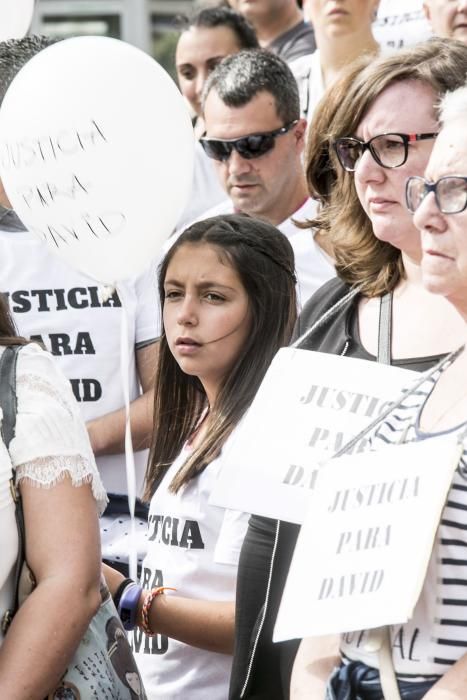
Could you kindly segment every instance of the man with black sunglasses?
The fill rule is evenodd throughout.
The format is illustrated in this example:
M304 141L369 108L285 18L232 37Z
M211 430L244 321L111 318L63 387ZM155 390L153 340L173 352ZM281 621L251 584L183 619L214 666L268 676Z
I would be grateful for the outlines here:
M300 229L295 222L314 218L316 204L309 198L301 159L307 122L300 118L298 89L289 68L282 59L265 50L249 50L226 58L216 68L207 81L203 97L203 104L206 134L201 143L207 155L213 160L221 182L228 196L227 200L204 214L201 218L236 211L262 218L275 225L289 238L295 253L300 303L304 304L316 289L335 274L333 264L314 239L309 229Z

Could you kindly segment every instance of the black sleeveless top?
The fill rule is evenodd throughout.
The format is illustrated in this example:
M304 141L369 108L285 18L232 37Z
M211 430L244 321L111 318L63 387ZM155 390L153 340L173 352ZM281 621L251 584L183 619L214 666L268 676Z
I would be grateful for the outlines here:
M252 515L242 549L239 565L237 584L235 646L229 696L229 700L288 700L291 671L300 640L295 640L272 644L272 634L282 594L299 530L299 526L293 523L281 522L260 516ZM360 340L358 320L358 305L361 295L357 293L322 323L300 344L299 348L375 361L376 357L367 352ZM303 308L294 331L294 341L302 335L350 291L350 287L337 278L333 278L316 291ZM417 358L405 358L392 361L393 365L421 372L431 368L440 360L441 355Z

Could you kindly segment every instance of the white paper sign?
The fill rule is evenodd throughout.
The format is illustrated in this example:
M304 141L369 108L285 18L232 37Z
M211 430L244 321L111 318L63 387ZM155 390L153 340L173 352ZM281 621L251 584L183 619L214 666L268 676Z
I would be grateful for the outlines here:
M451 435L408 444L389 446L378 451L332 460L321 469L297 543L274 631L274 641L374 628L384 625L405 623L411 617L422 587L441 513L462 448Z
M432 35L431 27L424 14L422 0L382 0L379 6L378 15L373 25L373 32L376 39L383 47L399 49L427 39Z
M305 350L286 348L278 352L247 414L223 456L224 465L212 493L210 502L216 505L293 522L301 523L304 519L309 489L313 488L318 472L320 461L326 461L349 440L381 413L417 375L415 372L367 361ZM364 439L354 447L354 452L361 452L368 441Z

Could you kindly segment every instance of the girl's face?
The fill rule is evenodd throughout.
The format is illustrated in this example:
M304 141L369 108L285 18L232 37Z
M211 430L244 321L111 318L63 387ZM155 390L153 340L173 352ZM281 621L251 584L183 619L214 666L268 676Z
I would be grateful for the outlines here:
M372 23L380 0L304 0L303 7L306 18L312 23L318 34L331 38L338 38L350 34L360 34L363 27L368 31Z
M191 27L186 31L182 33L178 42L176 52L176 68L180 90L197 116L201 116L201 96L203 88L208 76L216 66L224 57L238 52L240 48L236 35L230 27L224 26L216 27Z
M169 348L180 367L186 373L199 378L204 387L211 406L222 383L240 356L251 329L251 317L247 293L236 271L216 246L202 243L184 243L175 253L168 266L164 283L165 299L163 313L164 328Z
M356 190L362 206L371 221L374 234L378 239L388 242L407 254L413 260L419 263L421 256L420 236L413 223L412 216L407 210L405 200L405 186L407 178L411 175L422 175L426 167L434 143L433 139L409 142L407 160L402 166L391 169L384 168L375 161L367 148L357 163L354 175ZM418 81L402 81L387 87L375 100L362 120L356 132L355 136L365 142L377 135L393 132L407 134L433 133L438 131L438 125L433 112L436 97L431 87Z

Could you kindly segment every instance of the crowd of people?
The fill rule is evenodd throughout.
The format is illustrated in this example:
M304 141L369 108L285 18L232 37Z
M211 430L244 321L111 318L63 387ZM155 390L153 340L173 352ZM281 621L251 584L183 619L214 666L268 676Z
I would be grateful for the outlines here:
M195 166L191 198L159 256L145 273L124 283L130 342L130 421L136 461L136 538L132 538L125 464L125 397L119 382L122 303L117 291L104 302L96 282L53 255L19 220L0 181L0 402L1 414L0 509L2 550L0 588L0 697L15 700L72 699L225 700L460 700L467 698L466 501L467 487L467 132L467 0L425 0L423 7L434 33L431 39L391 51L379 46L372 30L378 0L303 0L233 0L227 5L202 7L181 25L175 60L179 86L191 113L195 137ZM367 447L377 456L379 448L452 434L461 448L421 589L411 620L388 630L388 656L384 665L370 630L273 643L273 632L300 528L297 524L211 505L210 496L229 449L278 350L296 341L301 349L411 369L422 378L371 432ZM53 40L34 36L0 43L0 104L17 71ZM78 663L74 656L105 603L112 606L114 627L106 626L106 651ZM129 578L130 547L137 547L138 581ZM121 679L105 686L104 656ZM25 563L31 581L23 601L19 573ZM12 349L16 353L11 375L5 369ZM125 628L132 653L121 652ZM77 674L89 683L80 691Z

